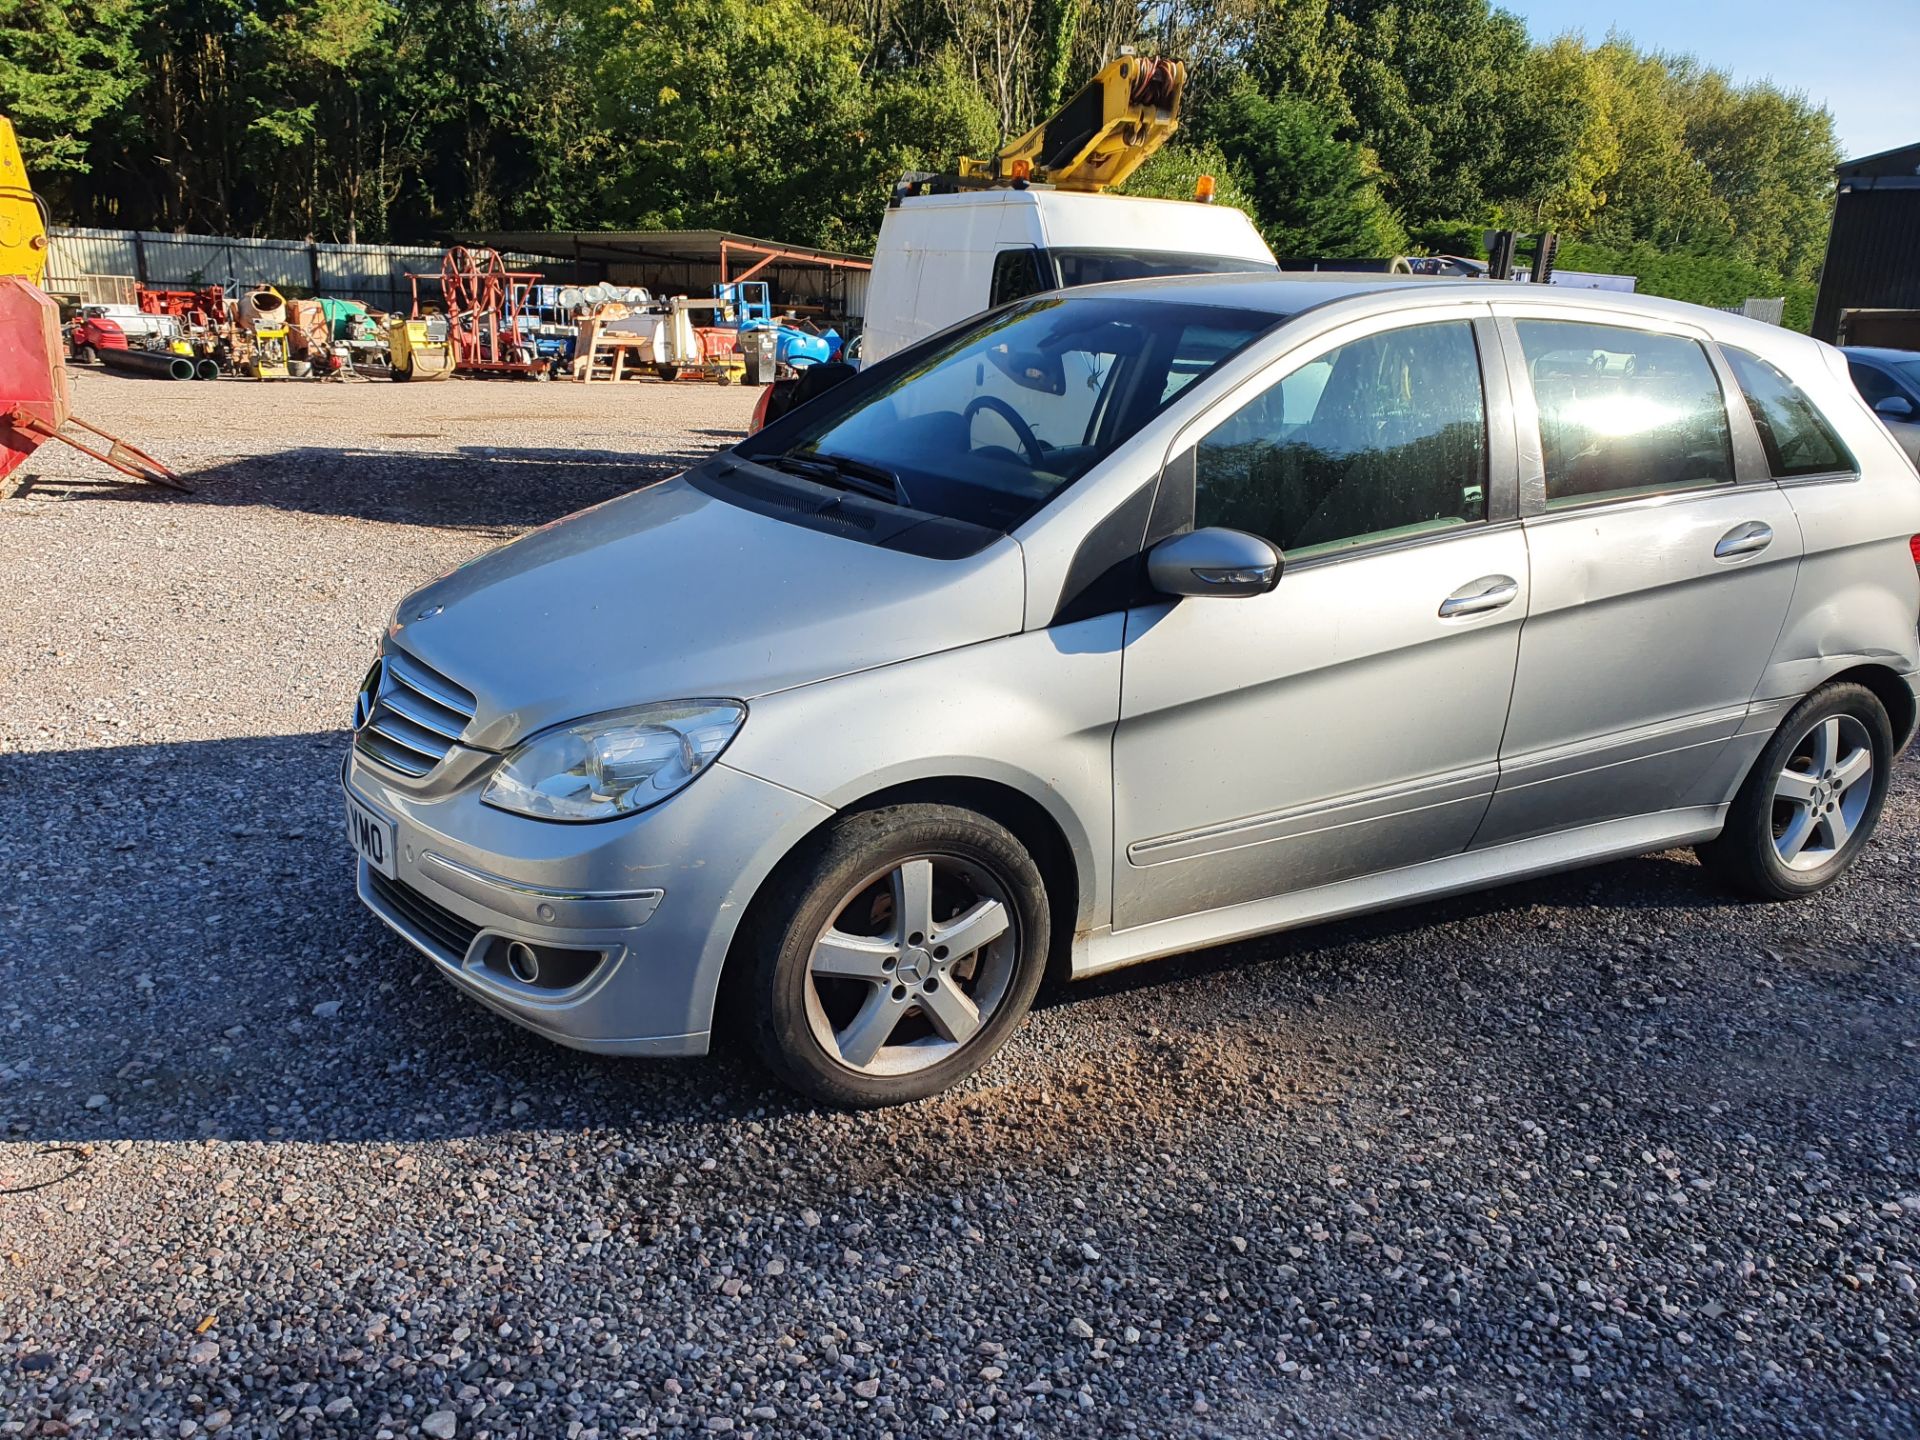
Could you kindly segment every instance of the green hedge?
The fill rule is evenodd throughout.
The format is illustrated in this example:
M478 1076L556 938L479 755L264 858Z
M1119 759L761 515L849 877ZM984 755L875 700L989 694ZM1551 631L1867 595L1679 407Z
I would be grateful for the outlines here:
M1813 284L1790 282L1776 273L1730 256L1681 250L1664 250L1648 244L1617 247L1568 240L1560 246L1556 264L1562 269L1636 276L1640 293L1714 306L1738 305L1749 298L1786 296L1784 326L1804 333L1810 328L1817 287Z

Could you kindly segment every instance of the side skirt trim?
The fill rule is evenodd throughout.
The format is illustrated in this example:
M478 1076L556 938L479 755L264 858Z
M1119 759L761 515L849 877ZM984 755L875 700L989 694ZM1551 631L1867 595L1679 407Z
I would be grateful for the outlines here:
M1074 979L1161 957L1329 920L1501 885L1561 870L1697 843L1715 837L1725 825L1726 805L1710 805L1635 816L1452 855L1387 872L1340 881L1306 890L1121 930L1094 932L1075 956Z

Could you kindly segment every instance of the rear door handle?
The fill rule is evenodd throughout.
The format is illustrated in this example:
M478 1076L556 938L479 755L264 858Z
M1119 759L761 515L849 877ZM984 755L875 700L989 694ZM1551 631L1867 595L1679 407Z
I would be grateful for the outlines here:
M1462 586L1440 604L1438 613L1441 618L1452 618L1489 612L1500 609L1512 602L1519 593L1518 583L1510 576L1493 575L1479 578Z
M1763 522L1749 521L1736 526L1722 537L1714 546L1714 556L1718 559L1735 558L1760 552L1770 545L1774 536L1772 528Z

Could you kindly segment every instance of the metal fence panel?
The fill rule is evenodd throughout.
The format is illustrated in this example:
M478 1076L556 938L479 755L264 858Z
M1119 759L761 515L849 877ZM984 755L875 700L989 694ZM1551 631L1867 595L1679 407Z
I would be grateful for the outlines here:
M136 275L138 268L137 253L132 231L55 228L50 237L47 285L51 292L78 295L82 289L81 277L91 275Z
M162 232L56 227L51 235L48 286L53 293L77 297L86 287L85 276L131 276L142 283L159 286L271 284L292 295L327 294L360 299L384 309L405 308L411 301L410 273L438 275L445 251L433 246L341 245L255 237L228 237ZM510 267L542 271L554 283L573 283L580 275L576 263L508 255Z

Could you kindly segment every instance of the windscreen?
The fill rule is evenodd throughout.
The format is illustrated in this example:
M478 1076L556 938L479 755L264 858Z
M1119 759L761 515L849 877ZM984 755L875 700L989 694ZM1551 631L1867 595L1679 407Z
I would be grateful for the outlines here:
M1184 275L1274 271L1279 267L1271 261L1204 254L1098 249L1093 248L1053 249L1048 251L1062 289L1112 281Z
M890 499L912 509L1004 532L1021 522L1121 445L1184 391L1284 316L1222 307L1055 294L1022 302L884 362L843 392L833 391L739 446L738 455L765 465Z

